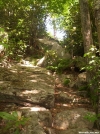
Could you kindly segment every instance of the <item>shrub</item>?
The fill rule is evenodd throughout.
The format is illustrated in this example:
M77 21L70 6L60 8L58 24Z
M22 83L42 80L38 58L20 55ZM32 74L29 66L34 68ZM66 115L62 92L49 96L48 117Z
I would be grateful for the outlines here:
M29 119L22 116L21 117L21 112L16 111L18 112L13 111L11 114L6 112L0 112L0 116L2 120L2 124L1 125L3 126L0 131L1 131L1 133L5 134L6 133L10 133L10 131L13 131L13 134L19 134L21 129L22 129L25 124L26 126L26 124Z
M68 86L69 82L70 84L70 79L66 78L65 80L64 78L63 84L64 86Z

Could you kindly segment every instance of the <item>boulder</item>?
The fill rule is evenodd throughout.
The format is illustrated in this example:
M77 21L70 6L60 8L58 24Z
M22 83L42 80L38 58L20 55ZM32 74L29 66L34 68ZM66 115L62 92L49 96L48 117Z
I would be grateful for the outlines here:
M26 119L28 118L28 120L27 124L23 130L22 130L21 134L48 134L46 133L47 129L44 128L47 128L52 127L52 116L49 110L46 109L41 107L30 107L32 108L28 108L22 109L22 116L23 114ZM52 132L51 134L55 134L53 132L52 130L47 130Z
M65 48L64 48L56 42L53 44L52 43L52 47L51 50L56 52L57 56L60 58L69 58L67 59L71 58L70 54L65 52Z
M44 47L46 47L46 51L48 51L49 52L50 50L50 54L52 52L56 54L56 56L54 56L50 55L52 56L48 58L47 54L44 54L46 55L37 62L37 66L39 66L43 67L49 64L49 60L51 60L53 63L55 60L53 59L57 59L56 60L56 63L58 59L61 58L66 59L64 58L70 59L71 57L71 55L67 52L66 54L65 50L66 49L62 47L59 43L59 42L53 39L52 41L52 39L44 38L43 39L39 39L39 41L45 45Z
M57 76L58 80L59 81L55 83L59 83L63 85L64 85L64 81L67 80L69 80L69 82L66 86L71 88L74 87L76 82L74 74L62 74Z
M42 67L40 66L45 67L47 64L46 58L47 59L45 55L44 57L43 57L40 59L39 60L37 63L37 66L39 66Z
M80 73L77 78L75 84L76 87L79 88L83 87L87 85L86 78L86 72L82 72L84 73Z
M54 118L53 123L53 127L56 128L57 132L57 134L73 134L81 132L88 131L90 132L92 128L94 123L89 121L86 119L85 120L85 116L89 113L92 115L96 115L95 114L94 112L90 112L87 110L83 108L78 108L76 109L75 109L63 111L57 114L56 115Z
M70 81L67 86L71 88L76 88L80 89L82 87L86 87L87 84L86 79L86 72L83 72L81 73L76 76L73 75L75 74L63 74L57 77L59 77L59 83L60 81L63 85L63 83L65 79L69 79Z

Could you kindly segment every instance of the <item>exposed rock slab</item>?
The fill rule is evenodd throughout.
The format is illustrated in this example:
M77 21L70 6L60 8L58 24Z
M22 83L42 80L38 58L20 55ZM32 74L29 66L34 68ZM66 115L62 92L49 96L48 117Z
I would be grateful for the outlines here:
M41 104L41 102L45 106L49 108L50 108L54 106L54 81L53 76L51 76L47 70L43 68L35 67L31 67L19 66L18 65L11 67L9 70L4 68L0 68L0 91L1 93L5 93L10 95L21 96L35 103Z

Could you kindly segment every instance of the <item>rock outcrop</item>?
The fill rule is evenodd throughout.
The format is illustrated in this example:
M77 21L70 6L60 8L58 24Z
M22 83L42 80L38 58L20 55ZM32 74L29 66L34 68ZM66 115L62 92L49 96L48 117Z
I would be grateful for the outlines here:
M80 97L78 93L80 92L75 89L72 93L72 91L69 84L67 88L61 88L61 84L65 78L71 79L71 82L74 80L74 76L70 74L66 76L65 75L57 77L56 73L54 76L47 70L46 69L35 66L29 65L27 61L27 64L17 64L9 68L0 68L0 108L4 106L5 104L5 109L3 110L9 112L16 111L17 111L18 115L18 119L21 124L21 118L23 118L27 119L26 123L23 123L23 124L20 129L20 133L23 134L75 134L87 132L90 133L99 133L99 131L92 128L93 126L93 122L91 122L86 119L85 118L88 113L95 116L95 113L87 110L84 108L79 108L75 107L70 109L68 109L68 105L81 104L90 102L87 100L86 102L85 96ZM79 80L80 83L85 81L85 74L79 74L81 75L77 76L76 80ZM9 128L9 133L12 134L15 132L14 125L10 130ZM60 111L56 106L57 102L59 104L61 103L62 108L61 106ZM55 88L57 88L56 85L59 87L58 92L57 92ZM2 132L0 127L0 133ZM69 90L70 92L67 91Z
M46 108L50 108L54 106L54 81L53 77L48 74L49 72L45 69L37 67L33 67L17 66L17 65L15 66L10 68L8 72L8 70L4 68L0 68L0 78L1 84L0 82L1 89L1 93L4 93L12 95L16 94L16 96L21 96L26 98L35 103L39 105L40 104L44 105Z

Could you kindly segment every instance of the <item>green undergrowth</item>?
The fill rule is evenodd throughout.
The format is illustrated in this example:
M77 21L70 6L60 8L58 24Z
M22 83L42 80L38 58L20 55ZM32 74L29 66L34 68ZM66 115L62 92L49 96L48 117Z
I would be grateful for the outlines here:
M100 119L100 114L97 115L89 112L84 116L84 119L88 120L90 122L94 122L98 120L99 117Z
M16 134L20 134L20 133L22 130L27 124L29 120L29 118L27 118L21 115L21 112L19 111L15 112L17 111L13 111L12 113L4 112L0 112L0 118L1 122L0 120L1 124L0 133L3 134L8 134L6 133L10 134L11 133Z
M59 59L56 64L51 65L47 66L47 70L48 69L54 72L61 73L62 73L67 70L70 70L71 66L73 66L73 60L67 59Z
M50 61L53 61L52 64L48 64L47 69L52 70L50 71L56 72L61 74L67 71L72 71L72 67L74 70L74 66L75 67L80 69L81 72L81 68L87 63L85 63L85 59L82 57L75 57L72 59L73 58L69 59L65 58L59 59L59 58L55 60L53 59L55 59L54 56L51 56Z
M67 79L64 79L63 84L64 86L68 86L71 80L69 78L65 78Z

